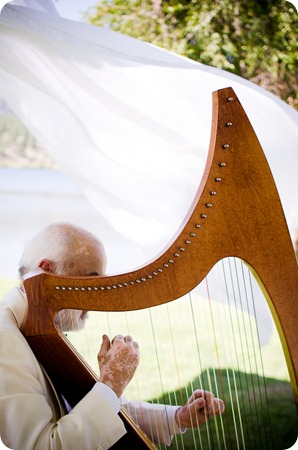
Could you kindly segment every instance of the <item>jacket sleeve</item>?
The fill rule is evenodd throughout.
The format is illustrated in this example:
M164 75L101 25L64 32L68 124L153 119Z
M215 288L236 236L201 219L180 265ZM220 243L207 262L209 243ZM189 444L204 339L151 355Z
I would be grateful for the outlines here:
M48 396L39 373L40 368L26 341L19 330L4 329L0 330L0 364L1 368L0 387L0 433L3 443L10 448L17 450L71 450L75 449L94 450L103 448L108 449L121 437L126 433L123 423L111 405L101 393L94 391L90 391L73 409L70 413L58 418L53 411L48 400Z
M129 401L123 397L121 397L121 403L129 412L132 417L143 430L151 440L157 444L164 444L170 446L174 435L183 433L187 430L179 428L175 420L175 413L179 406L177 406L158 404L153 404L143 401Z

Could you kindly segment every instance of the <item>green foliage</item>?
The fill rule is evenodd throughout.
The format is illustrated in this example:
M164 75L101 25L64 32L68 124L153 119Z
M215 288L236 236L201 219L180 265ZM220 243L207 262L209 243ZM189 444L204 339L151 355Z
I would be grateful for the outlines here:
M298 52L297 37L297 14L292 4L284 0L170 0L132 0L128 2L121 0L101 0L88 19L92 24L106 26L116 31L141 39L209 65L224 69L251 80L266 88L292 105L298 107L297 92L297 56Z
M0 116L0 167L42 167L57 168L57 165L39 144L22 122L16 115L9 113L2 113Z

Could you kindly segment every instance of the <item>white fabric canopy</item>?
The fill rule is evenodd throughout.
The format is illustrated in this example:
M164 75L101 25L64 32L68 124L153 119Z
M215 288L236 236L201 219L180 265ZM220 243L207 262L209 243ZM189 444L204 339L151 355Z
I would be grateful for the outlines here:
M0 94L65 171L75 180L87 197L96 207L103 218L98 234L107 249L110 273L129 270L153 258L164 247L177 230L191 203L199 184L208 151L211 126L211 95L213 91L229 86L233 87L248 115L264 149L274 175L284 206L290 229L298 225L298 209L296 199L297 185L298 113L276 97L252 83L224 71L203 65L165 51L151 45L105 29L61 18L49 0L25 0L11 2L4 7L0 16Z

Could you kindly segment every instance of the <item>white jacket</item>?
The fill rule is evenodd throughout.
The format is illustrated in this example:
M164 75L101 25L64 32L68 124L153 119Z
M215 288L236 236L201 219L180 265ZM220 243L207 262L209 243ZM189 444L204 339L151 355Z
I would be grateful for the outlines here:
M39 364L27 342L20 330L27 310L27 301L25 296L18 288L14 288L0 304L0 436L5 445L15 450L71 450L76 449L85 450L108 449L125 434L125 428L115 409L115 399L119 411L119 401L112 390L108 389L108 396L96 389L91 391L68 413L44 371ZM174 417L176 406L153 405L143 402L131 402L126 405L135 418L142 417L142 428L151 438L163 443L170 444L172 434L181 432L175 423Z

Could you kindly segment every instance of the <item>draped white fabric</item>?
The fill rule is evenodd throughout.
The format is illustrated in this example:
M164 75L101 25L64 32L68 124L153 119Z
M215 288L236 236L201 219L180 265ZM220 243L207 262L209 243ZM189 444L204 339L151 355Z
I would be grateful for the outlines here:
M230 86L234 88L252 123L264 149L278 186L290 227L298 226L298 209L296 199L297 185L298 113L266 91L247 81L224 71L203 65L165 51L148 44L108 30L61 18L49 0L25 0L7 3L0 14L0 94L61 166L80 187L87 197L96 207L103 218L102 226L98 233L106 247L110 264L108 268L109 273L125 271L145 263L164 247L180 225L193 199L201 178L208 149L211 125L211 95L214 90Z

